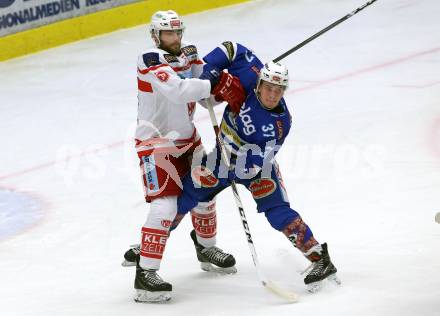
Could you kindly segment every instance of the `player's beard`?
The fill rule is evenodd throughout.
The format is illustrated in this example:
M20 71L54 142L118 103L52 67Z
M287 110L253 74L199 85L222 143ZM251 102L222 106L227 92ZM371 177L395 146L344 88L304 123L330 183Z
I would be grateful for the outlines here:
M182 43L178 42L167 46L168 47L160 47L163 49L172 54L176 56L179 56L181 53L181 44Z

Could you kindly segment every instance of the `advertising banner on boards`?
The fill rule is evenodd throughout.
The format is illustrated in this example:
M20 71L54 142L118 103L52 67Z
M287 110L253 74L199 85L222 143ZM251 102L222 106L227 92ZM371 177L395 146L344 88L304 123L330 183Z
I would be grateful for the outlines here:
M91 13L135 2L139 2L141 0L0 0L0 37L29 29L34 28L58 21Z

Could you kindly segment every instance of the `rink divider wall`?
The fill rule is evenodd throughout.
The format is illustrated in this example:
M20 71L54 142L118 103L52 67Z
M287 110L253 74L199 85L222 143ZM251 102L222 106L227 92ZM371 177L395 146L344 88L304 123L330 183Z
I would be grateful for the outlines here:
M4 61L10 59L76 41L126 28L132 27L143 24L148 24L151 16L155 11L162 10L172 9L183 15L236 4L250 1L248 0L163 0L146 0L116 7L52 23L39 27L4 36L0 38L0 61Z

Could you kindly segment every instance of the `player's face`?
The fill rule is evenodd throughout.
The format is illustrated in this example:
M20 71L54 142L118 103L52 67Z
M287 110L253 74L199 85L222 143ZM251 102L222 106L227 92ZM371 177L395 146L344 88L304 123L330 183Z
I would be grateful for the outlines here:
M177 56L180 55L181 46L182 34L182 30L174 30L170 31L166 30L164 30L160 32L160 48L172 54Z
M284 87L279 85L273 84L262 80L260 83L258 91L260 99L260 100L266 108L271 109L275 108L279 103L284 93Z

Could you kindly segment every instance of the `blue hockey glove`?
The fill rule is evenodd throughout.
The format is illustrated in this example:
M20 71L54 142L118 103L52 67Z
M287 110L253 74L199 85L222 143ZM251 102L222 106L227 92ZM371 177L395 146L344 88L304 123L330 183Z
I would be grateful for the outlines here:
M209 80L211 83L211 91L213 91L213 90L218 83L220 79L221 75L222 72L216 67L211 66L209 65L205 65L203 69L204 69L202 73L199 78L200 79L205 80Z

